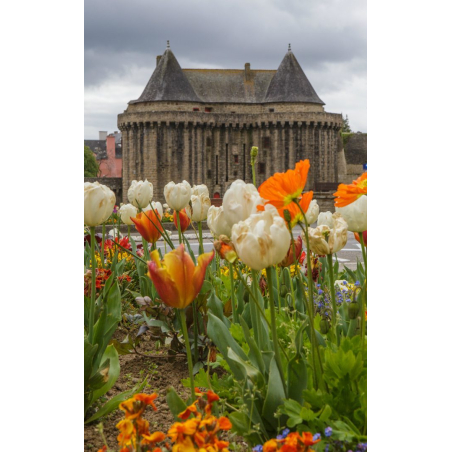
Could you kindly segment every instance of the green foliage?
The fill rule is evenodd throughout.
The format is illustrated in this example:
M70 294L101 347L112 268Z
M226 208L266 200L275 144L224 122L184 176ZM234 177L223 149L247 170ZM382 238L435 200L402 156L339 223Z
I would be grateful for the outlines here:
M94 154L89 147L85 145L84 148L84 177L96 177L99 171L99 166L97 162Z
M332 346L327 347L323 355L324 377L328 390L324 390L311 388L304 390L303 395L305 403L301 404L297 401L288 399L280 411L288 416L287 427L300 426L302 430L306 429L310 431L321 431L327 426L333 426L338 440L362 440L366 436L367 388L367 362L365 350L363 351L362 342L359 336L351 338L344 338L339 348Z
M345 116L347 117L343 120L343 124L342 131L344 133L353 133L350 126L349 121L348 115Z

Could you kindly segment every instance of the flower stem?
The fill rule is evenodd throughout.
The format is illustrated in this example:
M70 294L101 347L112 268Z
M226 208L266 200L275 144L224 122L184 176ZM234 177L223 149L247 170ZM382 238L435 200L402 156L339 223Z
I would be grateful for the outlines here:
M233 319L234 323L238 324L239 322L238 316L236 310L235 302L234 283L234 268L232 264L233 263L228 262L229 268L230 279L231 289L231 303Z
M337 318L336 314L337 310L335 294L334 281L333 263L333 259L332 254L327 255L328 268L329 278L330 290L332 305L332 321L333 339L339 346L339 339L337 336L337 327L336 329L337 322Z
M131 226L129 225L127 225L128 235L128 239L130 243L130 238Z
M183 243L182 240L182 234L181 230L180 221L179 211L176 211L176 221L178 230L179 238L179 245Z
M106 228L105 224L106 223L102 224L102 234L101 251L101 266L103 269L104 265L104 250L105 238Z
M92 279L91 284L91 294L90 309L88 323L88 341L92 344L93 339L94 317L95 300L96 292L96 271L95 248L95 227L90 227L91 243L91 269L92 273L91 278Z
M360 239L361 249L362 247L362 253L364 261L365 267L365 274L367 279L367 254L365 244L364 246L363 232L359 232L358 234Z
M282 363L280 353L277 333L276 326L276 310L274 300L273 287L273 283L272 268L270 265L266 270L269 292L269 300L271 316L271 324L272 336L276 362L279 370L282 382L283 382L284 390L287 397L287 391Z
M193 372L193 367L191 351L190 343L188 333L185 313L184 309L177 309L180 315L181 325L183 333L185 344L187 355L188 366L190 379L191 391L192 401L195 400L195 388Z
M202 222L200 221L198 222L199 240L199 255L204 253L203 242L202 224Z

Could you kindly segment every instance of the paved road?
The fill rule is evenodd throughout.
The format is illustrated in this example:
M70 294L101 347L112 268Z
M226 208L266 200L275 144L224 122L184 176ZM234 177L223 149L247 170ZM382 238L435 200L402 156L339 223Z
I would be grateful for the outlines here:
M345 246L337 255L337 259L340 264L340 270L345 266L355 271L357 259L362 262L361 246L356 240L352 232L348 232L348 240ZM198 256L199 248L199 244L193 231L187 230L185 235L189 240L190 245L196 256ZM213 249L213 239L209 231L203 231L203 240L205 253ZM157 248L162 249L162 253L165 253L165 244L162 239L157 242ZM177 233L173 232L171 238L175 246L178 245L179 242ZM141 236L133 234L131 235L137 242L141 242ZM299 236L301 232L300 228L294 230L294 237ZM167 246L167 251L169 251L169 247Z

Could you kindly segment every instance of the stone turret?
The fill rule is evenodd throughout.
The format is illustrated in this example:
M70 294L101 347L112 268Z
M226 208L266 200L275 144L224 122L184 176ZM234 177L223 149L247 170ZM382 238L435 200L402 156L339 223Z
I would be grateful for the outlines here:
M296 58L292 52L289 45L289 49L281 63L277 71L270 84L265 98L265 102L306 102L324 105L324 102L318 96L302 69Z
M181 68L176 58L170 48L168 43L168 46L162 57L158 61L157 66L149 81L139 99L129 102L134 103L160 101L191 101L196 102L200 100L194 91L190 83Z

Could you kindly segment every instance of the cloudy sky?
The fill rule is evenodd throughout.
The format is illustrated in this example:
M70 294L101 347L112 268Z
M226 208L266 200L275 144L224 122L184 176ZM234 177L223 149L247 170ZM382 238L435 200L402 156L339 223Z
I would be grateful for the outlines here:
M120 0L88 0L85 4L85 139L97 139L99 129L111 132L117 129L117 115L126 109L128 101L138 98L155 68L156 56L163 53L169 38L172 49L182 68L243 68L246 62L250 62L253 69L277 69L287 50L288 43L318 95L325 103L325 111L348 114L352 130L367 132L366 95L367 48L366 35L366 0Z

